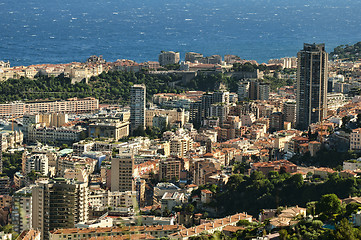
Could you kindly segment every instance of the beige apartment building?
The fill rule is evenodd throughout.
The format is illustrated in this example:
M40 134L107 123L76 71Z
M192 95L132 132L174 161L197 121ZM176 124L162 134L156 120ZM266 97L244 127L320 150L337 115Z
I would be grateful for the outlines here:
M28 102L14 102L10 103L0 104L0 117L5 117L22 116L25 114L51 113L53 112L66 113L78 113L91 112L99 109L99 100L91 97L88 97L83 99L73 98L68 99L64 101L50 101L48 100Z
M158 171L159 176L159 180L171 180L178 179L180 178L180 174L182 163L180 159L167 159L159 162L159 173Z
M350 135L350 150L357 151L361 151L361 128L357 128L352 131Z
M168 120L170 124L172 124L179 123L182 128L185 123L185 115L184 110L178 109L167 110L163 109L147 109L146 112L146 125L147 127L151 127L153 124L153 118L156 116L163 115L168 116Z
M113 138L114 140L118 140L129 135L129 122L123 122L116 119L99 119L98 121L93 123L89 124L89 136L95 138L99 138L103 137L108 138Z
M134 167L134 156L131 154L120 154L116 156L117 157L111 159L111 190L112 192L116 191L120 192L129 191L134 191L135 188L134 183L133 177Z
M188 152L191 148L191 146L193 142L191 138L186 137L180 138L176 137L171 140L170 141L170 155L182 158L185 157Z

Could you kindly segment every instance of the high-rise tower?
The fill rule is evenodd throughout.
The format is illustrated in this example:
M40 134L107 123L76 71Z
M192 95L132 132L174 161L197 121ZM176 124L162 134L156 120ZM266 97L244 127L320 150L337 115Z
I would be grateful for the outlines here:
M132 134L138 127L146 128L145 127L145 118L146 96L146 86L143 84L136 84L132 86L130 93L130 128Z
M326 116L327 110L327 86L328 64L328 55L325 51L325 44L305 44L303 49L298 54L297 88L297 127L300 129L307 129L310 124L321 121Z

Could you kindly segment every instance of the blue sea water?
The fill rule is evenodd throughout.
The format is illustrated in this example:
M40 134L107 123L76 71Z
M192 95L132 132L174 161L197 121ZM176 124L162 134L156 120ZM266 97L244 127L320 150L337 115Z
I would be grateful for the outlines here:
M271 58L294 56L302 47L304 42L317 43L324 42L328 51L341 44L350 44L361 41L361 1L341 0L201 0L195 1L187 0L55 0L0 0L0 60L10 60L12 65L26 65L42 63L63 63L75 61L85 61L91 54L102 55L108 61L119 59L132 59L138 61L156 60L160 50L172 50L181 52L181 59L187 51L201 52L205 55L218 54L235 54L245 59L254 59L260 62L264 62Z

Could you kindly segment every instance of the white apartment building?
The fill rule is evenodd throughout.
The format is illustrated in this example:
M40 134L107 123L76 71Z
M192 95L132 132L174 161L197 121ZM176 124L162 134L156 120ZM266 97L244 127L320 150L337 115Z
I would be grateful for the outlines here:
M35 154L27 157L26 163L25 167L26 173L30 173L33 170L40 173L44 176L47 176L49 171L48 166L48 158L46 154Z
M136 191L114 192L103 190L100 190L96 191L90 192L89 197L88 195L89 206L93 208L97 208L102 209L110 207L114 208L118 207L122 207L133 208L134 205L136 200Z
M20 233L25 230L31 229L32 227L32 191L31 187L25 187L21 189L17 191L16 191L13 197L13 203L11 217L12 223L14 227L14 231L18 233Z

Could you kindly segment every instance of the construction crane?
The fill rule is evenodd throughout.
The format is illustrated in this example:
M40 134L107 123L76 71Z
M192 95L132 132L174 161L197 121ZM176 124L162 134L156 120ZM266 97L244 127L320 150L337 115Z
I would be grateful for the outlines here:
M13 117L11 118L12 126L12 132L14 132L14 125L15 119L23 118L21 117L23 116L19 116L17 117Z

